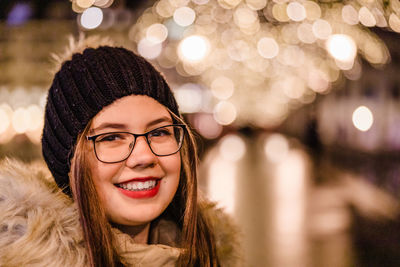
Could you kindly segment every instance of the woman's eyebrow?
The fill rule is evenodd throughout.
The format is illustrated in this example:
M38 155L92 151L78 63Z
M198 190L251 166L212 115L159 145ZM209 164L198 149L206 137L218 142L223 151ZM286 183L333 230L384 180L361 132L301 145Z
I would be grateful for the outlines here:
M166 116L159 118L152 121L148 123L147 122L147 127L153 126L158 124L164 122L172 123L172 119L169 117Z
M125 130L128 128L126 124L104 122L97 127L90 130L89 133L92 134L100 130L106 129L109 128L121 130ZM149 127L156 125L160 123L165 122L172 123L172 119L166 116L165 116L160 118L159 118L149 122L146 126Z
M125 124L115 123L110 123L106 122L99 125L99 126L90 130L89 132L92 133L96 132L103 129L110 128L123 130L128 128L126 126Z

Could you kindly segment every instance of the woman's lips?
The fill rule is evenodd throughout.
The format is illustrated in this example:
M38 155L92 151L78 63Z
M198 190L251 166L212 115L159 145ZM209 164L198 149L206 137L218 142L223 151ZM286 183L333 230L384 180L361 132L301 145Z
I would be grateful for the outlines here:
M117 184L118 190L126 196L130 197L131 198L150 198L154 196L158 193L160 186L160 178L150 177L147 177L143 178L135 178L123 183Z

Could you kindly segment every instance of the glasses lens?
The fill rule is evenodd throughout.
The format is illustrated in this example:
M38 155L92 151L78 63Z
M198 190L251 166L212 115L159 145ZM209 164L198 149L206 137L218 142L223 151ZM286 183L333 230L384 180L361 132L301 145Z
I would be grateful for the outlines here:
M131 147L134 143L134 136L128 133L107 133L98 136L95 141L95 151L97 156L100 161L111 163L121 161L128 157L131 149Z
M171 126L166 126L158 128L148 133L147 137L151 148L154 154L161 156L165 156L173 154L177 152L181 147L183 141L184 131L183 127L175 125Z
M127 133L111 132L113 133L107 133L97 136L94 143L96 156L101 162L112 163L122 161L126 159L130 154L135 143L135 138L133 134ZM171 126L166 126L155 129L147 133L147 139L153 153L158 156L165 156L173 154L179 151L183 142L184 132L183 126L173 125Z

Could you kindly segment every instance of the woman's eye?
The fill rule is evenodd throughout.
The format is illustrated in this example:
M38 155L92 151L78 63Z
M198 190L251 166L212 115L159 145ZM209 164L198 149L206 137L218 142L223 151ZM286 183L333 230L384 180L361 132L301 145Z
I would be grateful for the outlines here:
M167 136L171 135L170 131L169 131L166 129L159 129L155 130L149 133L149 137L158 137Z
M110 142L119 140L123 139L123 136L119 134L106 134L108 135L101 136L100 135L96 141L99 142Z

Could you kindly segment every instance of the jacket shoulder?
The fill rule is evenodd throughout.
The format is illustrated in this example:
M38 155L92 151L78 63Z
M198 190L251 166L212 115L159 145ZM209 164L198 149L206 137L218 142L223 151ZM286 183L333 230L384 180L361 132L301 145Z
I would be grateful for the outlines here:
M83 245L77 210L71 199L62 193L53 180L44 163L26 164L15 160L5 159L0 162L0 266L84 266L86 261L86 254Z
M205 215L213 227L216 244L218 258L222 267L226 266L233 267L240 266L244 266L244 260L243 256L244 254L242 249L240 240L242 239L241 232L239 228L234 222L233 218L228 214L221 209L217 207L215 203L206 201L202 201L202 209Z

